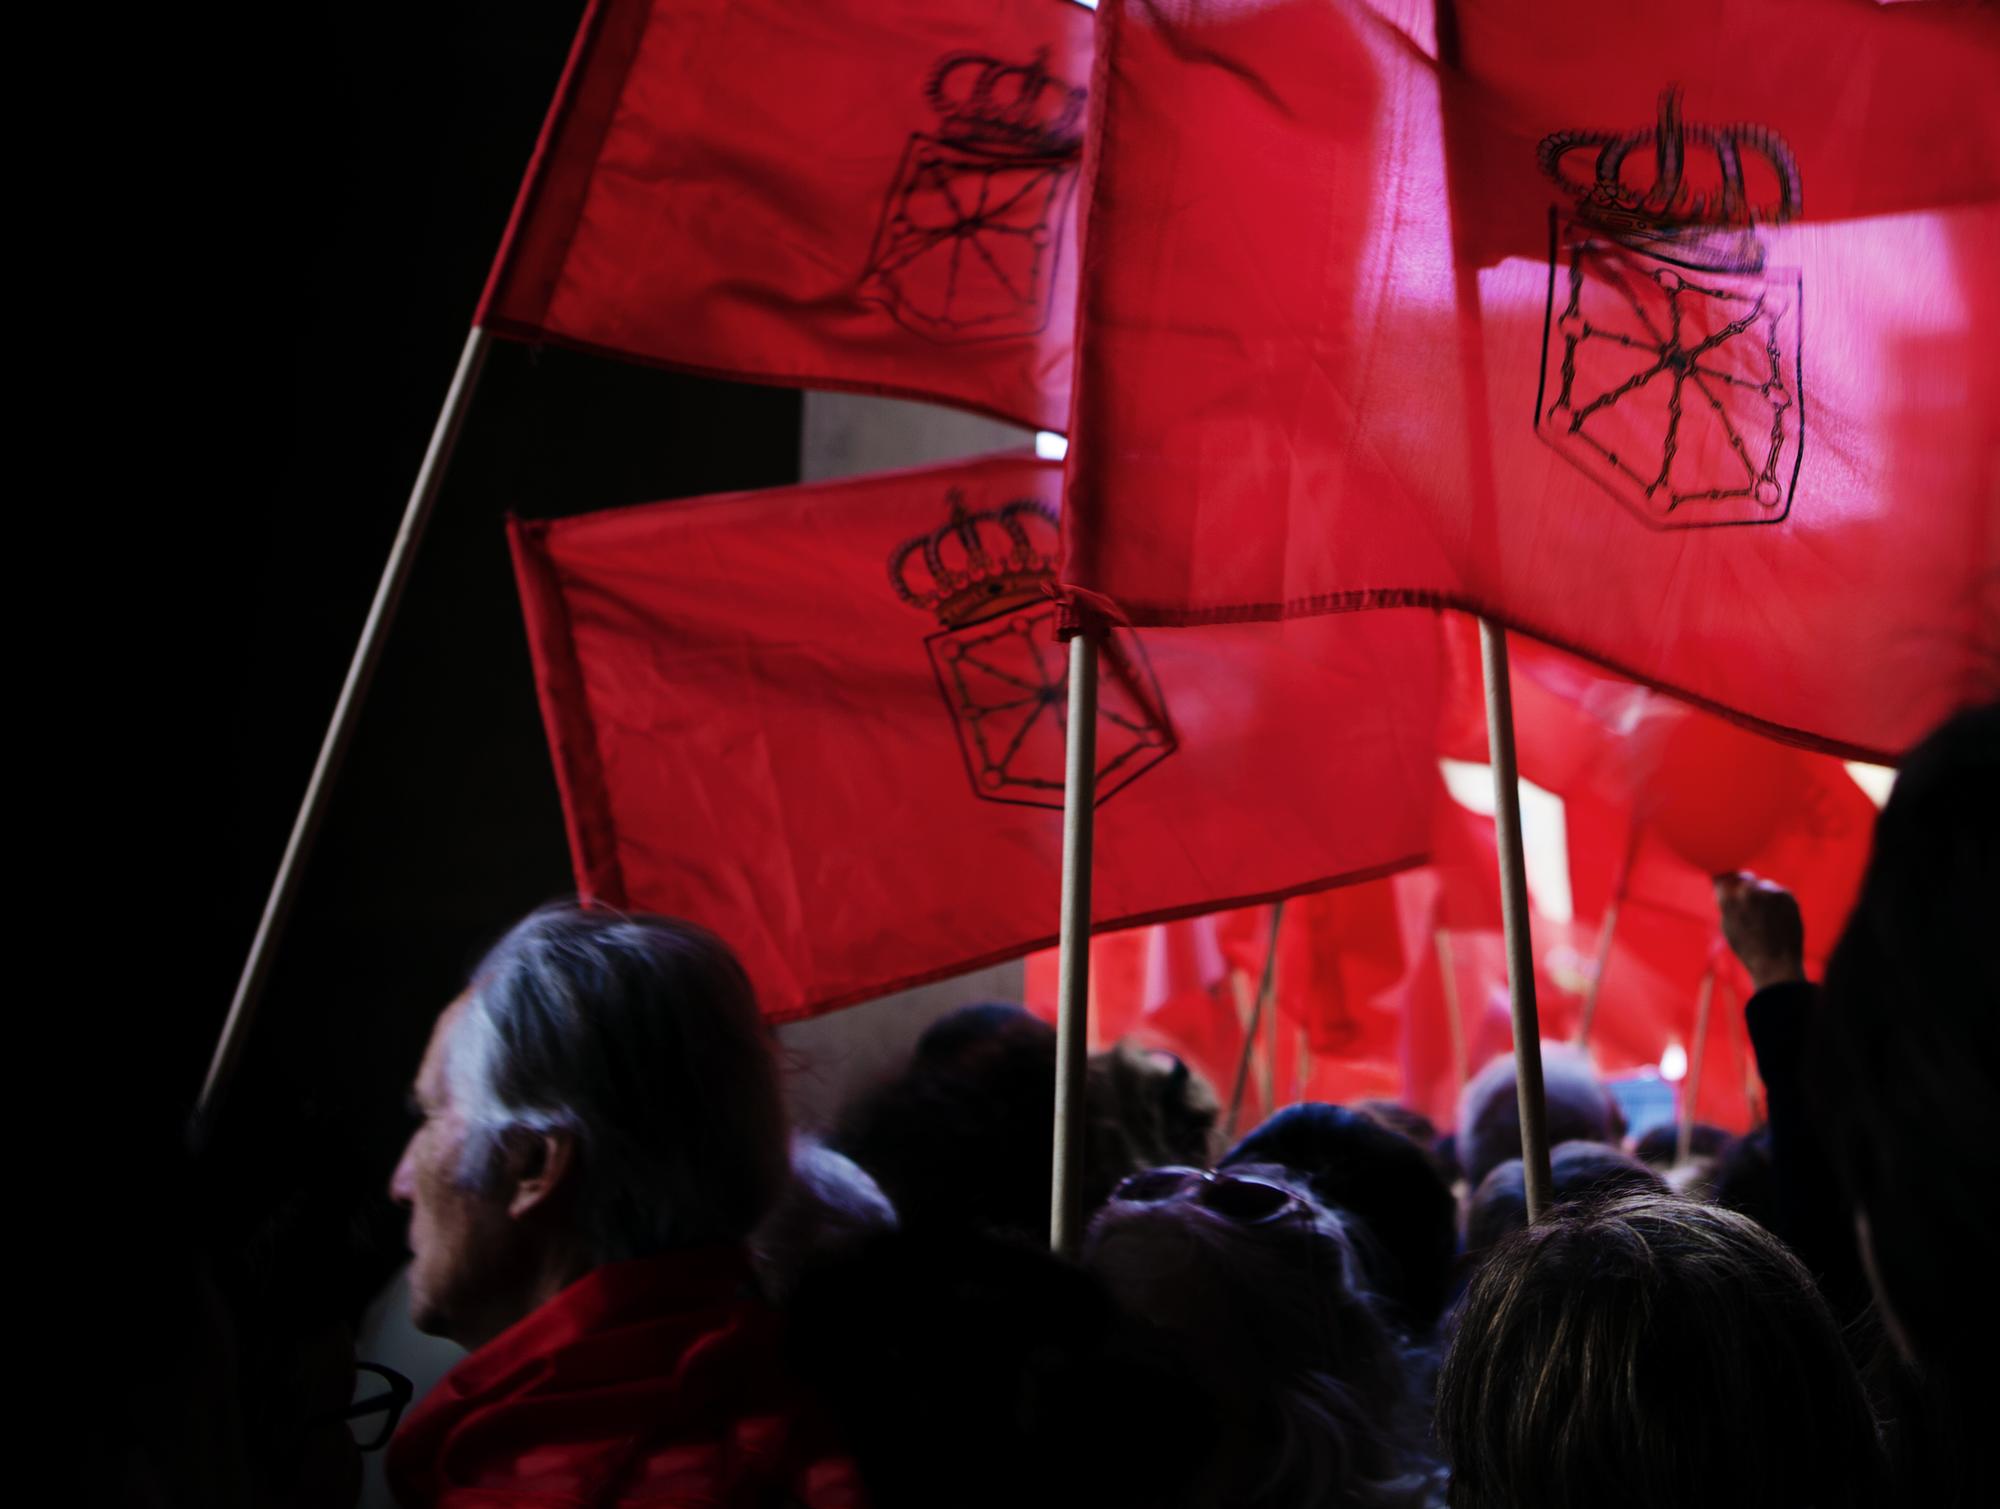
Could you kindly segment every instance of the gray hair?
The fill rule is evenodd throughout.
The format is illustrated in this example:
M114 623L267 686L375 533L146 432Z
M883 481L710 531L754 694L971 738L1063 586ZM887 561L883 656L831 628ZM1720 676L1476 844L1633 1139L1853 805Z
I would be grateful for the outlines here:
M1456 1153L1469 1186L1474 1189L1499 1163L1522 1155L1514 1057L1510 1052L1491 1060L1466 1084L1460 1096L1456 1132ZM1618 1139L1616 1106L1586 1053L1570 1045L1548 1041L1541 1045L1549 1144L1576 1141L1616 1144Z
M774 1199L786 1173L787 1139L774 1059L749 981L731 951L710 933L684 921L554 905L536 911L513 928L475 969L446 1052L445 1070L452 1098L468 1126L458 1177L471 1188L492 1185L508 1140L562 1130L577 1139L579 1177L572 1220L590 1261L601 1264L673 1248L744 1240Z

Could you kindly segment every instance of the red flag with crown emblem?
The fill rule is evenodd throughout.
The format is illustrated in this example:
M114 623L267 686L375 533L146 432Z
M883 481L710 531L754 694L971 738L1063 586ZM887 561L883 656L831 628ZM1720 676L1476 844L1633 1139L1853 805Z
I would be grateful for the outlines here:
M1052 639L1061 467L1025 454L822 484L651 505L510 527L517 577L580 890L600 902L685 915L710 926L739 951L771 1017L797 1017L1045 946L1056 935L1066 701L1064 652ZM1411 611L1174 636L1119 631L1105 647L1097 737L1100 816L1092 902L1100 928L1173 917L1387 873L1424 854L1441 675L1434 614Z
M1079 601L1130 625L1206 625L1413 602L1461 605L1806 745L1879 757L1903 750L1955 707L2000 694L2000 95L2000 15L1991 8L1801 0L1695 0L1676 6L1607 6L1595 0L1464 0L1447 68L1380 1L1282 0L1254 6L1107 0L1101 8L1064 580Z
M929 397L1045 429L1065 426L1070 392L1076 180L1090 65L1091 15L1061 0L813 0L595 0L586 16L475 321L493 332L754 381Z

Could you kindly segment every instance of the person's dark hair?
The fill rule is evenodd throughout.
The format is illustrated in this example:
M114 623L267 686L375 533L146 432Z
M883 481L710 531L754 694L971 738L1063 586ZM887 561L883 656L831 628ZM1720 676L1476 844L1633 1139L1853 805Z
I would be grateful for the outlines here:
M1663 1171L1672 1168L1677 1161L1679 1142L1679 1127L1670 1122L1652 1128L1639 1136L1632 1146L1633 1155L1652 1168ZM1733 1135L1720 1127L1697 1122L1691 1129L1690 1158L1716 1160L1724 1156L1734 1141Z
M1734 1139L1718 1163L1709 1197L1714 1204L1746 1216L1772 1231L1778 1223L1778 1204L1769 1128L1765 1125Z
M854 1161L811 1139L795 1135L791 1155L791 1173L780 1196L749 1239L751 1256L765 1295L780 1304L791 1293L804 1272L861 1243L874 1233L896 1228L896 1213L874 1179Z
M1467 1182L1474 1187L1500 1162L1522 1155L1514 1057L1510 1052L1488 1062L1460 1092L1455 1152ZM1615 1143L1620 1137L1620 1121L1615 1103L1586 1054L1568 1045L1548 1041L1541 1044L1548 1136L1551 1145L1570 1140Z
M1832 1316L1805 1269L1778 1240L1745 1218L1672 1195L1642 1194L1565 1210L1502 1241L1476 1275L1454 1318L1454 1332L1439 1378L1435 1429L1451 1472L1449 1500L1454 1509L1597 1509L1609 1504L1648 1509L1877 1506L1882 1500L1884 1463L1867 1399Z
M1959 714L1926 739L1906 760L1875 828L1873 851L1859 897L1828 962L1809 1071L1818 1120L1850 1200L1866 1219L1877 1289L1922 1364L1953 1394L1976 1396L2000 1342L2000 1299L1992 1279L2000 1258L2000 1133L2000 953L1993 948L1994 919L2000 916L2000 703Z
M1175 1054L1122 1040L1111 1048L1089 1057L1086 1097L1088 1112L1086 1167L1119 1177L1134 1170L1167 1164L1208 1163L1221 1105L1206 1079ZM1093 1205L1109 1190L1101 1178L1094 1192Z
M1560 1144L1551 1151L1551 1194L1554 1205L1601 1200L1629 1193L1668 1194L1668 1183L1651 1167L1615 1148L1594 1142L1572 1141ZM1471 1196L1466 1213L1465 1251L1469 1260L1476 1260L1505 1236L1528 1225L1524 1167L1521 1159L1514 1157L1492 1169Z
M1167 1347L1121 1313L1101 1281L1037 1242L934 1228L874 1234L805 1273L786 1312L788 1350L799 1375L825 1400L875 1509L1013 1509L1028 1503L1099 1509L1178 1509L1184 1484L1200 1472L1215 1442L1214 1406L1202 1381Z
M1054 1030L1019 1007L984 1003L959 1009L932 1024L901 1075L860 1095L843 1109L826 1142L870 1172L907 1227L1007 1230L1045 1236L1049 1219L1055 1058Z
M512 929L473 972L463 1017L451 1034L446 1071L470 1127L460 1176L475 1185L490 1177L506 1139L520 1131L568 1130L580 1149L576 1218L593 1262L603 1263L673 1248L744 1239L769 1207L787 1175L788 1136L770 1040L747 976L726 944L689 922L556 905L537 910Z
M1425 1114L1394 1101L1375 1098L1354 1101L1353 1109L1400 1133L1425 1149L1433 1149L1439 1137L1435 1125Z
M1208 1487L1240 1509L1300 1509L1329 1503L1371 1509L1422 1504L1434 1486L1433 1467L1420 1450L1413 1375L1422 1358L1403 1348L1365 1290L1345 1218L1314 1201L1306 1185L1275 1165L1240 1165L1213 1172L1167 1168L1138 1175L1115 1191L1086 1234L1083 1260L1126 1308L1172 1339L1221 1407L1221 1436Z
M1017 1031L1021 1022L1038 1020L1016 1003L984 1002L953 1009L931 1023L919 1037L912 1051L913 1060L918 1063L943 1064L952 1062L968 1051L976 1051L981 1044Z
M1251 1164L1280 1165L1305 1184L1319 1202L1356 1218L1348 1227L1367 1287L1385 1303L1396 1320L1414 1333L1429 1333L1447 1301L1456 1240L1456 1205L1428 1150L1362 1111L1325 1103L1302 1103L1279 1111L1231 1148L1217 1167Z
M826 1141L872 1174L906 1226L1005 1231L1045 1239L1049 1225L1056 1048L1054 1029L1018 1006L989 1003L959 1008L932 1025L919 1040L905 1071L846 1105ZM1203 1079L1171 1056L1124 1045L1092 1056L1087 1072L1083 1200L1086 1211L1095 1209L1120 1178L1157 1161L1204 1157L1216 1112L1214 1094Z
M1465 1177L1458 1150L1457 1134L1448 1132L1439 1135L1431 1145L1431 1151L1440 1173L1449 1187L1454 1187Z

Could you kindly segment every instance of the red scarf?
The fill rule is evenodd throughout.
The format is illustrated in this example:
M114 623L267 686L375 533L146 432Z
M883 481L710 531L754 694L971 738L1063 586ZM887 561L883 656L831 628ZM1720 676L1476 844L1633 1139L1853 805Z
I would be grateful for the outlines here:
M780 1361L776 1316L755 1293L747 1258L738 1248L716 1248L610 1264L591 1272L457 1365L404 1421L388 1450L388 1479L403 1509L629 1509L700 1505L704 1509L801 1504L817 1509L849 1509L861 1502L851 1465L837 1450Z

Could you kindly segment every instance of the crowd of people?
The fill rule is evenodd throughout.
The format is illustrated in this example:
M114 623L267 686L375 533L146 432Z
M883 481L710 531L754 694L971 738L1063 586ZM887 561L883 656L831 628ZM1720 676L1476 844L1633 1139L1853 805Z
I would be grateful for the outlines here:
M126 1475L143 1503L197 1480L208 1503L353 1503L357 1441L386 1441L388 1480L405 1507L1125 1505L1165 1509L1755 1505L1758 1509L1984 1502L1974 1401L1994 1350L2000 969L1983 943L2000 911L2000 707L1956 718L1911 756L1881 817L1863 893L1818 985L1807 981L1797 906L1773 880L1718 877L1718 920L1757 988L1746 1010L1770 1119L1747 1137L1627 1138L1614 1101L1581 1052L1544 1045L1554 1207L1530 1222L1512 1057L1490 1063L1466 1084L1451 1135L1393 1104L1292 1105L1225 1147L1215 1093L1172 1056L1122 1045L1090 1061L1084 1185L1092 1220L1074 1258L1048 1251L1055 1040L1050 1027L1011 1005L964 1008L932 1025L897 1078L869 1089L816 1138L788 1131L770 1039L743 971L723 943L688 923L557 905L514 926L443 1012L413 1082L417 1126L390 1185L407 1218L413 1319L470 1354L403 1417L393 1375L365 1406L349 1406L356 1364L335 1278L288 1265L283 1223L249 1286L227 1265L201 1273L186 1339L208 1384L240 1407L194 1433L241 1469L190 1468L188 1437L136 1449Z

